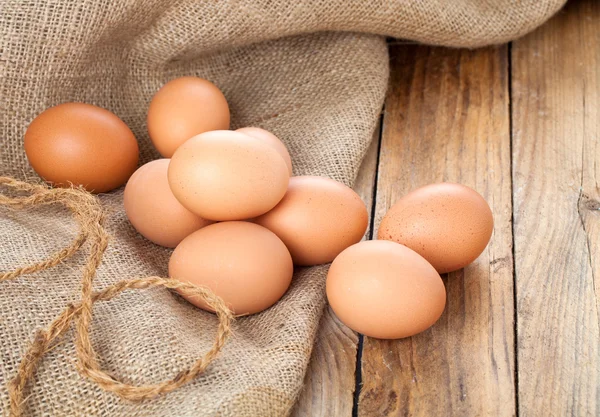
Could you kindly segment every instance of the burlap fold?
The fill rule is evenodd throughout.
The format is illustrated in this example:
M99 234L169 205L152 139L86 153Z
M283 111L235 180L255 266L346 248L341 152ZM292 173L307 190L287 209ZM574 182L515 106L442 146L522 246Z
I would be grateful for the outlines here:
M384 0L218 1L176 0L5 0L0 3L0 174L33 181L36 177L23 154L23 134L30 121L46 107L67 101L82 101L105 107L120 116L132 129L140 143L141 164L159 156L149 142L144 120L150 98L164 82L182 75L197 75L213 81L222 89L231 106L233 128L252 125L271 130L286 142L293 157L295 174L325 175L351 185L376 125L388 81L388 53L383 35L435 44L470 47L505 42L537 27L561 7L565 0ZM107 393L76 373L71 333L44 358L31 387L26 409L32 416L287 416L300 390L323 306L326 266L297 269L292 286L280 303L260 314L239 319L220 357L194 382L155 400L134 404ZM211 348L217 323L215 316L196 309L163 287L140 293L127 293L95 307L92 340L104 368L125 381L148 384L171 378ZM35 331L47 325L69 303L79 300L81 270L86 254L80 254L50 270L0 284L0 408L7 410L6 382L13 374ZM20 211L0 210L0 272L37 261L70 242L78 231L68 212L57 205ZM122 209L122 189L102 196L112 239L95 283L96 290L125 278L167 274L168 250L152 244L134 232Z

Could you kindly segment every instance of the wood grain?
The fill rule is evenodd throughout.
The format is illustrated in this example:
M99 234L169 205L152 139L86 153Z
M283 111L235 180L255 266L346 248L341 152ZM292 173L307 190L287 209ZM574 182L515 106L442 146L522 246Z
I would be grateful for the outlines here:
M362 359L362 386L358 411L360 416L510 416L515 415L514 361L513 282L508 74L508 47L492 48L475 51L453 50L420 46L396 46L391 48L392 76L384 117L376 202L376 224L395 201L410 190L429 183L444 181L459 182L474 188L486 198L494 212L495 226L491 243L475 263L445 279L448 300L444 315L431 329L412 338L388 342L365 337Z
M599 318L600 260L600 187L600 2L589 0L570 2L566 9L534 33L514 43L512 51L513 145L515 260L517 304L518 378L519 411L521 416L600 416L600 326Z
M349 329L338 320L332 310L327 306L320 323L310 362L305 379L304 388L292 414L293 417L348 417L352 416L358 337L357 333ZM375 131L373 140L363 161L354 188L366 204L370 216L372 210L374 185L375 181L380 134L380 128ZM366 230L366 236L370 236L370 230Z

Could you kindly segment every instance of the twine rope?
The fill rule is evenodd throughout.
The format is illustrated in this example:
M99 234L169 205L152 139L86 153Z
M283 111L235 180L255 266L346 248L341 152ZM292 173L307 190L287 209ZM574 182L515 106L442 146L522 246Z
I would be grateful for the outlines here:
M75 323L75 342L78 372L98 385L103 389L114 393L124 399L132 401L146 400L174 390L188 383L204 371L218 355L230 335L234 315L221 298L215 295L210 289L183 282L154 276L120 281L100 291L93 291L93 281L108 244L109 236L104 227L105 215L99 200L91 194L80 188L53 188L40 184L31 184L8 177L0 177L0 185L13 190L17 196L0 194L0 205L15 209L61 203L70 210L80 227L79 233L69 246L56 252L45 260L0 274L0 282L9 280L56 266L75 254L85 242L89 242L89 254L83 270L82 278L81 300L76 304L69 304L47 328L37 332L32 343L22 358L16 374L8 384L11 417L20 417L24 415L27 385L34 375L37 365L58 339ZM108 301L124 291L146 289L164 287L177 290L184 290L192 296L201 298L216 312L219 322L214 343L210 350L190 367L178 373L174 378L157 384L136 386L120 381L100 368L90 338L90 329L93 313L93 304L98 301Z

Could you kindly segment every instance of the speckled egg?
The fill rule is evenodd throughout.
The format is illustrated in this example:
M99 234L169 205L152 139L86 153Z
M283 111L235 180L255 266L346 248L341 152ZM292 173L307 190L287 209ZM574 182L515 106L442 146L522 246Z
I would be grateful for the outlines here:
M483 251L491 238L493 227L493 217L491 209L483 197L474 190L464 185L451 183L437 183L418 188L403 197L393 205L382 220L378 232L378 239L389 240L402 244L414 250L430 262L439 273L451 272L462 268L474 261Z
M291 177L292 174L292 161L288 150L284 143L276 136L272 133L264 129L256 127L246 127L235 130L238 132L243 133L263 141L274 147L280 154L286 163L288 167L289 173Z

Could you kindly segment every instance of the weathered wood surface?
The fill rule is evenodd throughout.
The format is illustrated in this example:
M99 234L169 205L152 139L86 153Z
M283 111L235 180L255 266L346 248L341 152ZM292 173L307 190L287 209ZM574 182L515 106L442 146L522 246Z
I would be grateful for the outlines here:
M325 311L320 323L310 362L305 379L305 385L303 391L292 415L296 417L351 417L353 408L353 397L355 389L355 374L357 351L358 335L340 322L328 306ZM360 169L354 188L366 204L370 215L372 211L373 201L373 195L380 135L379 127L375 132L373 140ZM366 237L370 237L370 230L366 230Z
M445 278L448 299L446 309L440 320L428 331L408 339L387 341L365 338L362 359L362 387L358 409L358 416L511 416L515 414L513 292L509 104L508 50L506 46L475 51L463 51L421 46L395 46L391 49L392 77L384 116L376 199L376 224L395 201L412 189L431 183L445 181L458 182L473 187L487 199L494 213L495 227L491 243L475 263Z
M304 391L293 416L352 416L356 366L362 366L362 387L356 412L357 416L600 416L600 227L600 2L593 0L571 1L566 9L537 31L511 45L474 51L451 50L400 44L391 46L392 77L386 105L378 167L376 146L371 149L357 189L370 205L376 169L378 178L375 193L375 229L390 205L411 189L431 182L454 181L474 187L488 200L496 218L493 238L487 249L472 266L444 278L449 296L446 311L434 328L407 340L383 341L365 338L360 362L356 364L358 336L340 323L328 308L322 321Z
M537 31L512 45L512 80L514 216L517 311L518 398L520 416L600 416L600 328L598 303L600 292L600 119L600 2L589 0L571 2L565 10Z

